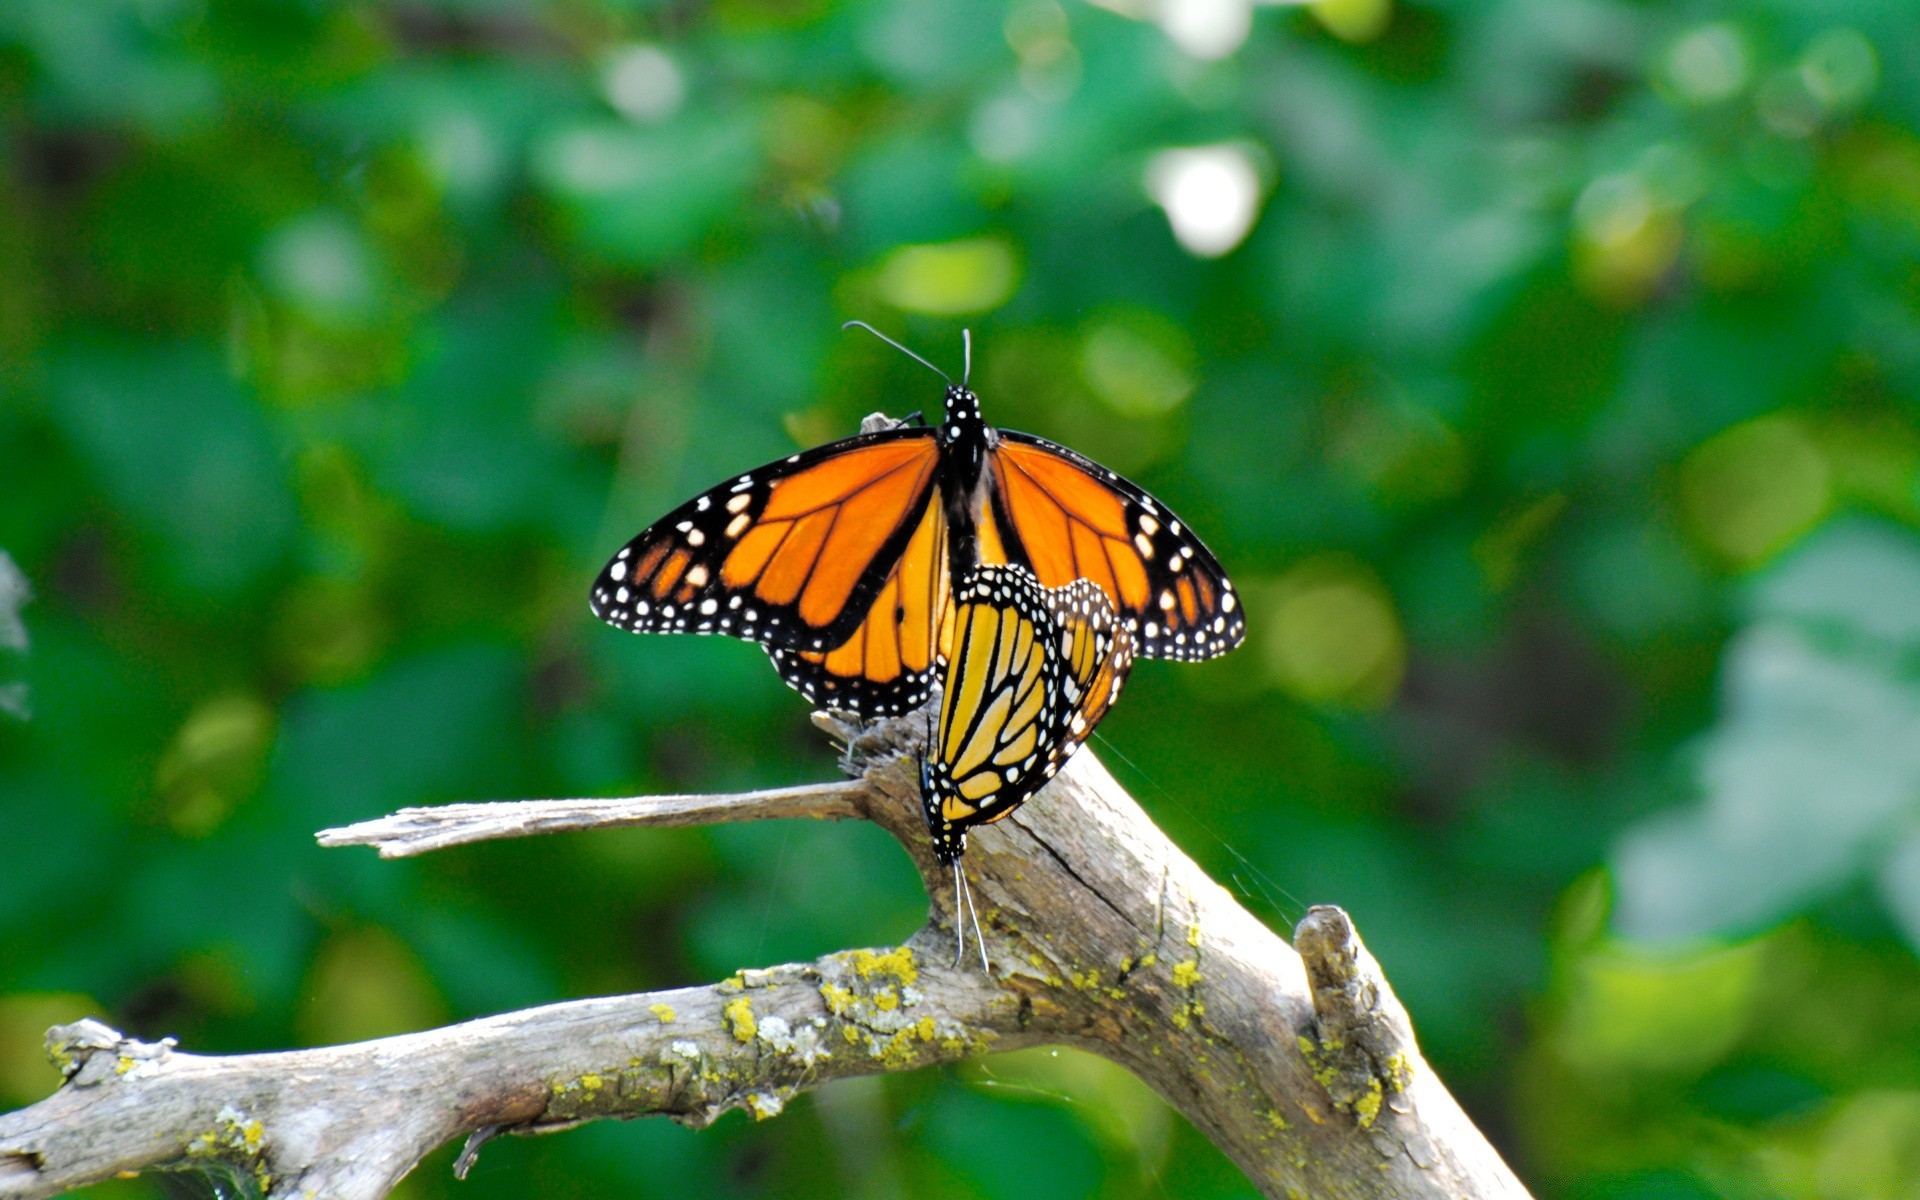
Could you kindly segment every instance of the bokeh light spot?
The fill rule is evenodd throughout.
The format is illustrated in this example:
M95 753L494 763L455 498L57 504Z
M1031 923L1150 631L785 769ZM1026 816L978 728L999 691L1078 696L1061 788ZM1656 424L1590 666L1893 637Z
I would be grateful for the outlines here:
M1680 98L1694 104L1711 104L1731 98L1748 85L1751 71L1751 56L1745 41L1737 30L1725 23L1712 23L1697 28L1680 37L1668 50L1663 64L1666 81Z
M24 992L0 997L0 1106L24 1105L46 1098L61 1082L60 1072L48 1061L44 1035L51 1026L89 1016L98 1017L106 1015L104 1007L87 996L61 993Z
M1402 627L1389 595L1369 571L1345 559L1320 559L1301 564L1281 578L1271 597L1264 622L1264 650L1269 671L1281 688L1298 699L1311 703L1373 708L1387 704L1397 691L1405 669L1406 645Z
M1197 384L1191 369L1192 352L1177 326L1142 315L1131 319L1118 317L1100 322L1086 336L1081 351L1082 372L1096 394L1113 410L1123 416L1138 419L1163 415L1185 402Z
M1260 178L1249 153L1240 146L1228 144L1162 151L1151 160L1146 175L1147 191L1166 213L1175 238L1183 248L1200 257L1219 257L1236 248L1247 236L1259 211Z
M1390 23L1393 8L1391 0L1319 0L1308 7L1317 21L1334 36L1351 43L1370 42L1382 34Z
M891 253L881 264L877 281L878 292L888 303L903 310L941 316L956 316L985 312L1003 305L1014 293L1019 280L1019 267L1013 248L1003 239L988 237L938 244L904 246Z
M603 89L609 104L617 111L635 122L649 123L664 120L678 111L685 98L684 78L673 58L656 45L637 43L619 48L608 57L602 76Z
M1416 506L1452 497L1465 485L1470 466L1467 449L1458 432L1430 407L1403 399L1379 400L1367 396L1336 417L1327 442L1330 462L1365 486L1381 502L1393 507Z
M338 212L315 212L282 226L267 238L261 256L261 274L268 289L288 306L314 322L330 326L355 326L372 318L378 301L377 266L360 229Z
M1251 0L1163 0L1156 8L1154 19L1171 40L1186 54L1202 61L1218 60L1231 54L1245 42L1251 27Z
M330 1045L394 1035L430 1027L445 1019L445 1007L427 972L413 951L385 928L367 927L335 933L321 948L314 961L304 994L308 1000L297 1022L298 1034L305 1045Z
M1602 298L1623 305L1641 301L1677 259L1681 243L1681 226L1675 214L1657 203L1645 180L1632 171L1597 178L1585 189L1574 207L1573 268L1589 291Z
M1040 120L1037 100L1030 95L1023 92L997 96L980 105L968 126L969 141L983 160L996 163L1014 162L1026 156L1036 145Z
M592 127L571 129L552 136L537 148L534 165L537 173L556 191L578 197L600 196L630 187L645 176L647 169L643 150L616 125L609 128Z
M1807 92L1827 109L1851 108L1865 101L1877 85L1879 74L1877 55L1868 40L1855 29L1842 27L1826 31L1814 39L1800 60L1799 77Z
M427 173L448 191L469 198L488 195L502 184L507 174L507 158L494 134L483 121L470 112L460 108L448 108L423 117L415 135L418 152Z
M1160 1166L1171 1147L1174 1127L1172 1110L1154 1092L1128 1071L1091 1053L1063 1047L1035 1047L992 1056L991 1060L970 1062L960 1069L963 1078L985 1090L1019 1089L1035 1095L1055 1098L1072 1108L1110 1148L1134 1160L1149 1172ZM1097 972L1085 978L1099 979Z
M1601 1078L1616 1078L1620 1072L1681 1072L1699 1069L1720 1059L1745 1028L1764 962L1764 942L1691 954L1651 952L1623 946L1608 946L1581 960L1557 1043L1560 1055L1577 1069Z
M1703 443L1682 464L1679 482L1679 502L1684 525L1699 544L1729 565L1740 569L1762 562L1807 532L1825 515L1831 499L1831 474L1827 461L1805 428L1795 419L1771 415L1736 426Z
M158 763L155 782L168 824L183 836L204 836L214 831L257 786L274 729L274 713L262 699L248 693L229 693L212 697L193 710Z

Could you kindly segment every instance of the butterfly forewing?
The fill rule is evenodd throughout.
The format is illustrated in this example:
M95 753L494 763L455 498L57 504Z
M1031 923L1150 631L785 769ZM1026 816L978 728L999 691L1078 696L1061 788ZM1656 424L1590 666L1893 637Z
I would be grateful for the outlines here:
M1038 438L987 427L971 391L950 385L940 425L871 430L741 474L683 504L623 547L596 578L589 601L596 616L628 631L728 634L765 645L781 677L815 703L871 718L907 712L924 701L956 638L954 578L972 568L1016 563L1028 577L982 575L977 584L1002 588L1007 611L1028 611L1035 629L1083 618L1055 616L1053 592L1080 584L1104 596L1106 609L1083 597L1090 632L1105 648L1089 659L1101 681L1084 680L1091 707L1081 708L1077 691L1050 720L1096 724L1135 655L1195 660L1221 655L1245 639L1238 598L1217 561L1172 512L1133 484L1074 452ZM1023 693L975 715L987 722L1036 720ZM1084 735L1037 729L1032 752L1043 753ZM1025 726L1014 726L1005 753L1024 746ZM1051 650L1040 659L1067 671ZM1080 688L1069 672L1061 687Z
M858 435L744 473L683 504L629 542L603 569L590 592L591 610L602 620L629 631L729 634L783 649L824 651L848 640L897 569L934 495L940 448L925 429L898 429Z
M918 707L929 696L941 655L940 632L946 620L950 599L946 519L939 503L929 503L893 569L887 574L864 619L843 642L828 651L796 650L769 647L768 653L781 677L813 703L871 717L904 713Z
M1238 646L1246 634L1238 597L1218 561L1176 515L1130 481L1069 449L1030 435L1002 430L993 455L993 505L1018 553L1009 548L1008 557L1028 561L1042 585L1057 589L1077 579L1091 580L1107 595L1140 656L1195 661L1213 658Z

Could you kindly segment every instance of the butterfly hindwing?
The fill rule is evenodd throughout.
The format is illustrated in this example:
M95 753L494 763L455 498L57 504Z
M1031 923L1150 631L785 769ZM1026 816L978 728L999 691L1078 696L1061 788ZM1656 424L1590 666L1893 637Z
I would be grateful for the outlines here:
M725 633L783 649L823 651L841 644L861 624L923 522L935 490L940 450L926 429L904 428L857 435L749 471L688 501L634 538L611 559L594 583L589 600L596 617L631 632Z
M963 852L965 829L1004 818L1049 781L1084 740L1116 696L1131 659L1131 645L1102 589L1084 580L1059 589L1045 589L1025 565L986 565L971 568L954 593L951 643L943 683L943 695L923 774L923 800L937 855L950 862Z
M1057 746L1061 764L1087 739L1118 698L1134 659L1133 645L1104 590L1084 579L1048 592L1059 639L1063 666L1064 726Z
M1237 594L1217 560L1173 512L1130 481L1067 448L1027 434L1001 430L993 455L993 503L1009 544L1008 557L1026 561L1044 586L1061 587L1084 577L1105 591L1141 656L1198 661L1221 655L1244 641L1245 628Z

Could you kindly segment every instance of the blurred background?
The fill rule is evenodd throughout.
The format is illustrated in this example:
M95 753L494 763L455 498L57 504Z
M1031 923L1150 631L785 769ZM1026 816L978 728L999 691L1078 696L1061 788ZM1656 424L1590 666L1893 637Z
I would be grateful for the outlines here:
M732 641L623 635L589 618L586 586L611 550L673 504L724 475L939 399L931 374L840 321L863 317L951 367L968 324L988 419L1063 441L1148 485L1204 535L1245 591L1250 644L1207 666L1143 663L1095 750L1178 841L1281 931L1317 901L1349 907L1410 1009L1434 1065L1543 1198L1920 1197L1920 24L1903 1L1335 0L1289 8L1231 0L714 0L6 0L0 28L0 1107L48 1093L43 1028L87 1013L203 1051L261 1050L369 1037L564 998L715 980L736 969L902 938L926 911L906 858L874 828L812 824L614 832L478 847L400 863L314 847L312 832L412 803L766 786L835 777L831 750L755 647ZM824 1090L762 1125L737 1115L700 1134L655 1119L493 1144L458 1187L445 1149L403 1186L404 1196L1230 1197L1253 1194L1232 1167L1132 1079L1081 1055L1040 1052ZM98 1188L100 1198L208 1193L209 1183L144 1179Z

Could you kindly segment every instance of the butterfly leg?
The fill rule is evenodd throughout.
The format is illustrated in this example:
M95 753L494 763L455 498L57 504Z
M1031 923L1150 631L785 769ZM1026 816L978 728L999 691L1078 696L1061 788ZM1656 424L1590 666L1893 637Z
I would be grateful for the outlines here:
M953 966L957 971L964 957L965 905L964 881L958 857L953 861L955 911L954 916L954 925L956 937L956 955Z
M966 884L964 873L961 869L958 860L956 860L956 871L960 873L966 904L970 912L976 938L976 943L984 973L990 975L991 970L984 946L984 939L978 917L977 906L971 894L970 885Z

